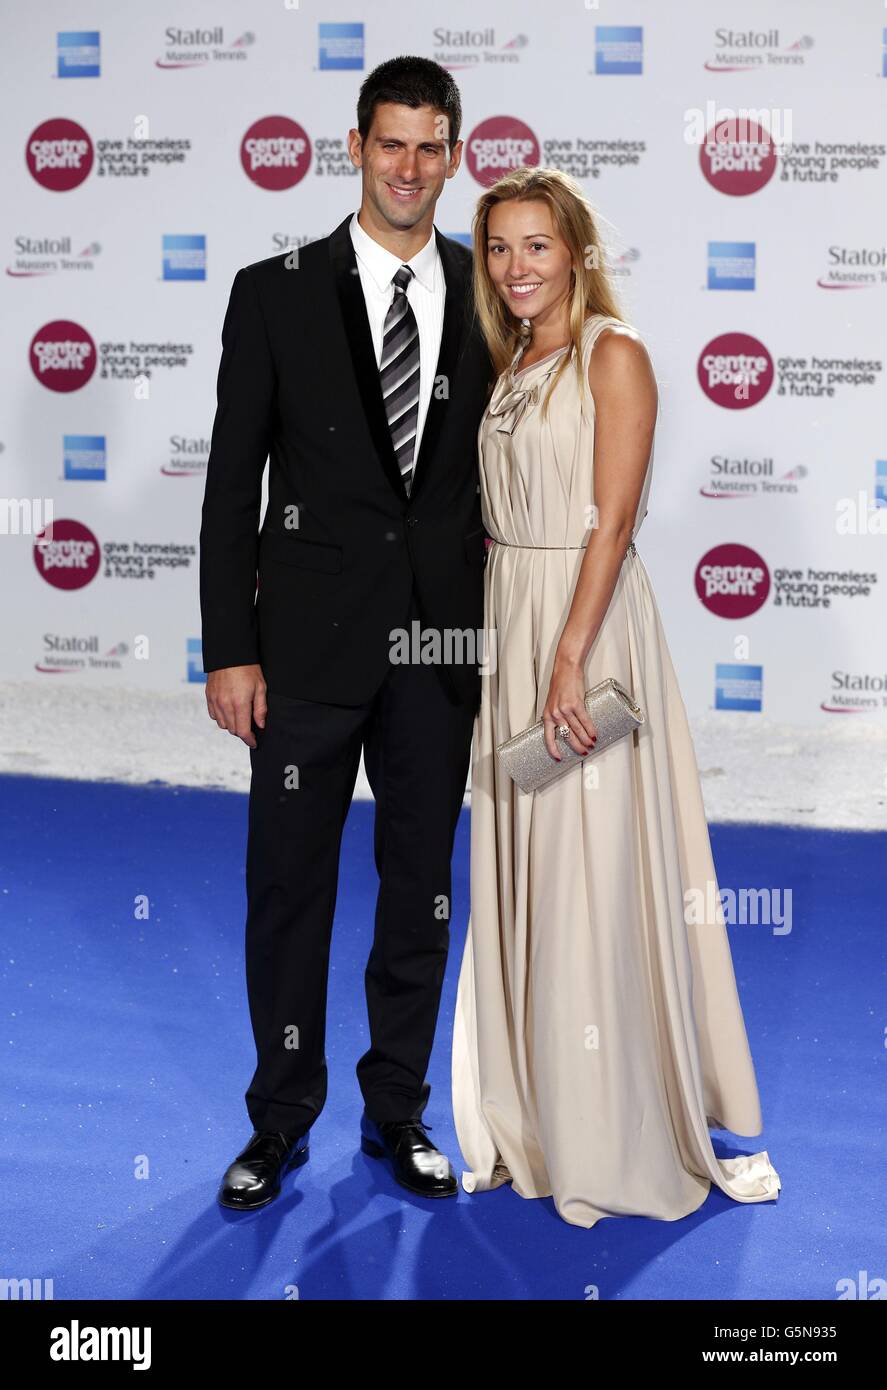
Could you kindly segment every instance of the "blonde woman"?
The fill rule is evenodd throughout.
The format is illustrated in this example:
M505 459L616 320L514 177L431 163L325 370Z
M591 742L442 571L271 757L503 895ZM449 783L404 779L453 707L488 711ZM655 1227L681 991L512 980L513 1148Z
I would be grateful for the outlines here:
M491 543L485 575L485 626L496 646L474 731L471 822L471 916L458 987L453 1054L454 1111L469 1193L509 1183L524 1198L552 1196L561 1218L582 1228L621 1214L675 1221L699 1208L714 1183L739 1203L774 1199L781 1182L766 1152L719 1160L711 1147L709 1125L752 1136L762 1132L759 1100L722 910L698 923L686 909L696 889L705 905L718 897L694 749L650 578L635 544L649 496L658 394L650 357L638 333L622 319L603 267L604 256L592 209L577 184L556 170L522 168L504 177L481 197L473 225L475 293L480 325L499 375L479 430L482 511ZM522 793L497 763L496 746L541 718L549 756L558 758L556 730L589 759L535 793ZM643 726L592 756L596 732L583 704L584 691L608 676L621 681L646 712Z

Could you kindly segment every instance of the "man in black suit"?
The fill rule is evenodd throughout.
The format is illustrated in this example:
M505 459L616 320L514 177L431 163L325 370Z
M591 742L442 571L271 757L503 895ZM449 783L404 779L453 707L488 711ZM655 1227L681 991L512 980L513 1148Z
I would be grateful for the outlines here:
M434 228L436 199L462 159L460 94L449 73L426 58L398 57L376 68L362 85L349 153L362 175L361 206L327 237L300 250L249 264L235 275L222 334L223 346L201 528L201 602L209 716L249 746L252 767L247 854L246 966L257 1066L245 1097L254 1134L223 1176L218 1201L239 1209L260 1207L278 1196L282 1174L308 1158L307 1134L326 1098L325 1023L328 965L342 831L362 753L375 800L374 858L380 879L373 942L365 977L371 1044L356 1066L364 1103L360 1137L364 1152L386 1160L400 1184L429 1196L454 1195L458 1186L450 1163L430 1142L422 1116L430 1091L426 1079L448 949L451 853L467 777L483 659L483 574L486 552L479 496L476 431L493 381L490 359L473 315L470 252ZM398 660L397 632L416 634L437 634L439 663ZM259 531L262 475L270 456L268 506Z

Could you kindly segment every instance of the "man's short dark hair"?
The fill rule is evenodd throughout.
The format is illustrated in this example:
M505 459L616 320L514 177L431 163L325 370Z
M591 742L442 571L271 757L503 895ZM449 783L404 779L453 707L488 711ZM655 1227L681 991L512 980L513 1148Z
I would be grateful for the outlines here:
M367 139L378 103L398 103L415 109L427 105L448 116L450 148L458 141L462 120L461 102L458 88L450 73L434 61L418 56L398 56L379 65L366 77L360 89L357 106L357 127L362 140Z

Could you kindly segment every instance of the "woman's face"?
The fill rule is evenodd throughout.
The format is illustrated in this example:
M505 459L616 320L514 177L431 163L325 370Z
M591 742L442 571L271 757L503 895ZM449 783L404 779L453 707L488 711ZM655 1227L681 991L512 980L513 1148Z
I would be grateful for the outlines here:
M518 318L536 319L542 316L557 317L570 292L572 263L569 249L557 231L548 204L537 200L512 200L494 205L489 214L487 224L487 264L493 283L506 304Z

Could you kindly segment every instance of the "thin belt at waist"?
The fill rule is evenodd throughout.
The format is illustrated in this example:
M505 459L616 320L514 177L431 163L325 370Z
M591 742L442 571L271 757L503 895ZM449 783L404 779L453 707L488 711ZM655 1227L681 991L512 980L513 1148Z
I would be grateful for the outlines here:
M513 548L535 550L555 550L559 551L574 550L583 550L587 548L587 544L578 546L539 546L519 545L490 538L493 544L508 546L509 548ZM633 555L637 555L635 543L632 540L624 553Z

